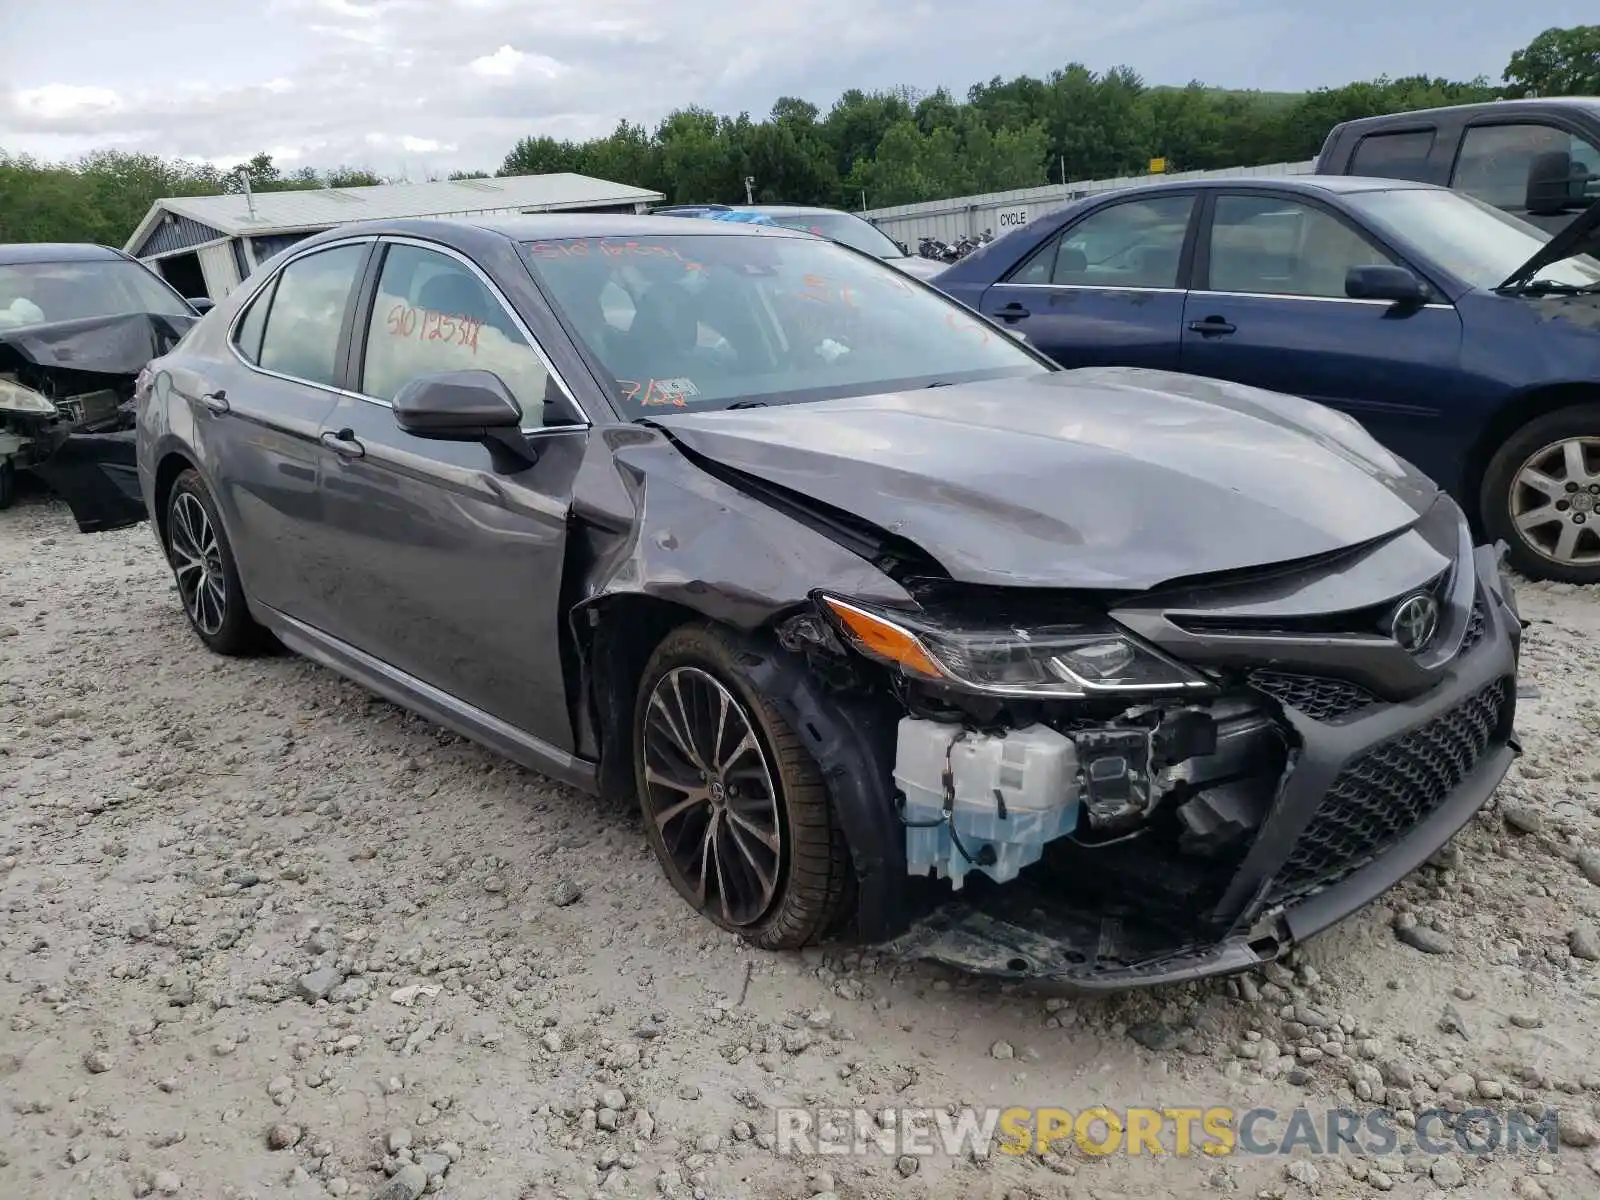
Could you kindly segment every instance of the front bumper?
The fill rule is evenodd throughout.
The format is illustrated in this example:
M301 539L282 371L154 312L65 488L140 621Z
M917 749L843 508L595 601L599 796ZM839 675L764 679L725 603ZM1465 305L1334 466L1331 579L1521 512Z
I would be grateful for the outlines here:
M1487 802L1515 756L1514 722L1520 623L1494 551L1481 547L1473 556L1483 621L1471 645L1442 670L1434 688L1405 702L1369 704L1356 711L1319 721L1285 704L1282 715L1299 743L1270 814L1225 890L1199 926L1209 932L1176 945L1141 935L1119 917L1079 919L1007 885L996 905L946 904L883 948L894 956L926 959L986 974L1066 985L1076 990L1108 990L1240 972L1277 959L1294 946L1368 905L1436 853Z

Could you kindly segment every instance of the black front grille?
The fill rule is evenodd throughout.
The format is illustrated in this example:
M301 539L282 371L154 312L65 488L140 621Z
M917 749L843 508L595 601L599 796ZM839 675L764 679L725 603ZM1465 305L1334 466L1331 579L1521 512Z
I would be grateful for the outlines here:
M1351 763L1336 777L1273 885L1268 898L1274 902L1293 900L1316 888L1334 883L1366 864L1432 814L1474 769L1489 747L1511 695L1512 683L1502 679L1424 726L1373 747Z
M1480 598L1474 604L1459 653L1463 655L1473 649L1483 638L1487 632L1488 618L1483 602Z
M1256 688L1272 696L1286 706L1293 708L1314 720L1327 721L1355 712L1376 702L1376 697L1361 686L1346 681L1310 675L1263 670L1250 673L1249 682Z

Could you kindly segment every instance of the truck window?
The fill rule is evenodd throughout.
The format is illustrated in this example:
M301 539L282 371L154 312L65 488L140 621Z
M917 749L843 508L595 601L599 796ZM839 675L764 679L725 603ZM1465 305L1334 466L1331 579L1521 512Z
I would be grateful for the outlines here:
M1594 173L1600 166L1600 150L1587 140L1550 125L1527 123L1477 126L1466 130L1451 187L1504 210L1522 212L1525 206L1528 171L1535 156L1554 151L1567 153L1572 161L1575 174ZM1600 195L1600 185L1591 180L1586 186L1587 196Z
M1349 174L1354 175L1429 182L1427 162L1434 143L1436 130L1429 129L1372 134L1360 139L1350 161Z

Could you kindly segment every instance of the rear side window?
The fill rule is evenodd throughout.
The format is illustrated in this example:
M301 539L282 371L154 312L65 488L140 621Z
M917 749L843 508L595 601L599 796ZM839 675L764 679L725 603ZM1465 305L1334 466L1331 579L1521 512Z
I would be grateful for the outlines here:
M337 354L342 324L349 300L368 248L366 244L351 244L313 253L292 262L280 273L267 315L258 363L262 368L320 385L337 386L338 376Z
M276 284L276 279L269 282L250 303L244 316L237 327L235 341L240 354L252 363L259 364L263 333L271 301L271 296Z
M1117 203L1092 213L1043 246L1007 282L1021 284L1049 284L1067 286L1148 288L1175 288L1178 284L1181 254L1195 197L1186 194Z
M1422 182L1429 181L1427 161L1433 147L1436 131L1430 129L1368 135L1359 141L1350 162L1349 171L1351 175L1398 179Z

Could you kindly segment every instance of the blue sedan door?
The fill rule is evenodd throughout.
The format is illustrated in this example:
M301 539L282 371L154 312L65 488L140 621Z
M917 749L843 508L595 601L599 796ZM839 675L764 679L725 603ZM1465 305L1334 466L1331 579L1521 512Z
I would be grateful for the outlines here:
M1195 192L1178 192L1113 202L1093 209L1048 240L1000 282L983 292L981 312L1024 335L1031 344L1066 367L1118 364L1177 370L1184 308L1183 278L1196 204Z
M1309 198L1263 192L1216 192L1211 200L1212 211L1194 263L1194 286L1185 303L1181 370L1306 397L1346 411L1390 448L1439 479L1459 475L1459 431L1451 430L1446 409L1456 396L1463 329L1457 311L1441 294L1422 307L1347 298L1343 285L1349 267L1379 264L1407 265L1343 217Z

